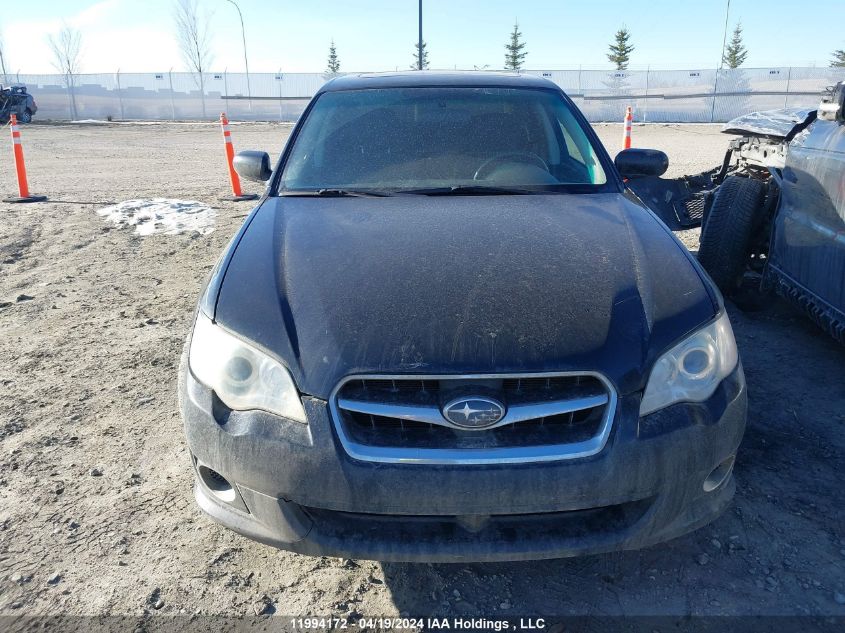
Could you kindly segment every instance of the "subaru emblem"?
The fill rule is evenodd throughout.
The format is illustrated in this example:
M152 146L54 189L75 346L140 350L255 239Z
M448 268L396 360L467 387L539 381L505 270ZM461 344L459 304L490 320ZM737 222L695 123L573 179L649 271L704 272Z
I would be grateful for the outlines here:
M442 413L446 420L458 427L469 429L482 429L493 425L500 421L505 415L505 406L500 402L494 399L480 396L470 396L457 398L447 403L442 409Z

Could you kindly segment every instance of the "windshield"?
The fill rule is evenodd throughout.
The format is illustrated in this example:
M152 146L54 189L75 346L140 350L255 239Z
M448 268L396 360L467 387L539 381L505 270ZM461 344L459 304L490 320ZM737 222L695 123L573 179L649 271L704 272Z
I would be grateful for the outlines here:
M441 190L470 191L523 189L527 191L592 190L606 182L606 175L591 143L566 101L556 91L521 88L428 87L354 90L323 93L312 107L290 151L281 179L282 193L300 191L345 191L420 192Z

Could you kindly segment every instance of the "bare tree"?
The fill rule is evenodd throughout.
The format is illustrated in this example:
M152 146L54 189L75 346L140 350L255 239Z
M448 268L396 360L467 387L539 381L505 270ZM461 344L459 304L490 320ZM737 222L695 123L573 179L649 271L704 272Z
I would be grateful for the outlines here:
M7 82L6 61L4 50L4 44L2 36L2 33L0 33L0 72L3 76L2 84Z
M177 40L184 60L189 69L195 76L195 80L201 93L203 118L206 116L204 82L204 75L211 63L213 58L211 51L211 38L209 28L209 15L199 10L197 0L175 0L174 13Z
M78 118L75 97L75 76L80 73L82 56L82 39L81 32L66 25L55 35L48 35L48 43L53 53L53 65L64 77L69 97L72 119Z

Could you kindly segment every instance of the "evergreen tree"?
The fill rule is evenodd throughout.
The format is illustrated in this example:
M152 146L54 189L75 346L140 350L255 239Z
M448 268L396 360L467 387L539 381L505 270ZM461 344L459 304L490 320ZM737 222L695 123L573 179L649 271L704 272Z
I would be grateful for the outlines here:
M845 68L845 50L840 49L833 52L833 57L830 63L831 67L841 68Z
M332 40L330 45L329 52L327 67L327 74L331 75L335 75L339 73L340 69L340 62L339 58L337 54L336 47L334 41Z
M516 71L521 69L528 52L524 50L526 45L521 39L522 35L518 27L518 22L515 22L513 30L510 36L510 40L505 46L506 51L505 58L505 69Z
M616 70L623 70L627 69L631 54L635 47L629 43L630 37L630 33L624 24L621 29L616 32L614 42L609 47L609 52L607 55L608 60L615 65Z
M414 62L410 69L417 70L421 69L424 70L429 68L428 53L426 47L426 43L423 41L421 47L419 43L415 44L413 54ZM420 67L420 56L422 56L422 64Z
M748 53L743 43L741 22L736 24L732 37L723 54L722 63L730 69L736 69L744 63Z

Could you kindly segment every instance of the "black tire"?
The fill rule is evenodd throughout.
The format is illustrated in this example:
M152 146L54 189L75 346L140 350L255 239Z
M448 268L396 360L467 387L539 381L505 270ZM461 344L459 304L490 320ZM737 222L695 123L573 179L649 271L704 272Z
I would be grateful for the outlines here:
M763 211L766 192L766 183L755 179L735 176L729 176L716 192L702 231L698 256L699 261L719 288L725 295L729 295L739 287L749 259L753 231Z
M27 108L20 116L18 119L19 123L27 124L32 121L32 112Z

